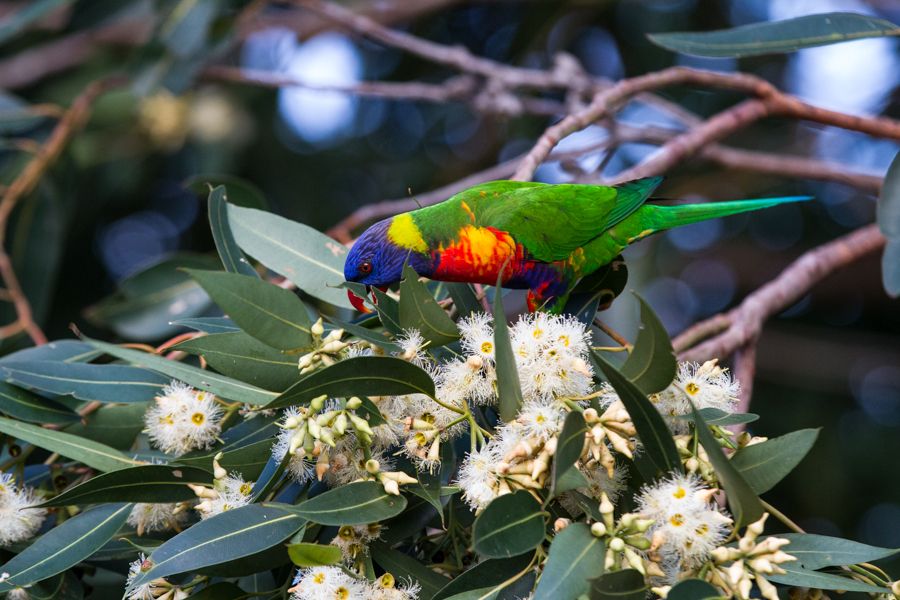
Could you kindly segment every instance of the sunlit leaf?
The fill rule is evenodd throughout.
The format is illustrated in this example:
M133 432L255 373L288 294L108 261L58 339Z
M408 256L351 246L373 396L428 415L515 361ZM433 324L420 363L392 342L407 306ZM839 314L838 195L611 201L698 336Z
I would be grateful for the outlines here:
M497 392L499 400L499 413L502 420L508 422L516 417L520 408L524 402L507 323L503 307L501 294L496 293L494 299L493 311L494 315L494 337L497 379ZM498 285L500 281L498 276Z
M400 514L406 506L407 502L403 496L388 495L379 483L371 481L361 481L340 486L303 502L296 507L297 514L312 522L324 525L359 525L381 521Z
M294 565L301 567L308 567L332 565L340 562L342 558L341 550L338 546L313 543L297 543L288 546L288 553Z
M640 304L640 328L632 351L619 371L639 388L645 394L660 392L670 385L674 379L677 367L675 356L668 334L659 319L645 301L639 295L635 294Z
M533 549L542 542L545 530L545 515L540 505L530 493L524 490L520 490L514 493L499 496L488 504L475 521L473 529L473 548L478 554L491 558L505 558L518 555Z
M739 57L793 52L800 49L874 37L900 36L900 28L886 20L857 13L842 12L814 14L785 20L757 23L721 30L702 32L681 32L649 34L650 40L660 46L680 53L708 57Z
M549 600L574 599L589 592L591 585L590 580L598 577L604 573L605 545L600 539L592 535L588 526L583 523L572 523L555 536L549 550L549 555L539 582L534 594L534 600Z
M577 411L571 411L567 415L558 438L557 448L553 460L551 476L551 497L557 497L560 493L587 485L587 481L574 465L582 454L585 443L586 424L581 413Z
M804 568L796 563L789 562L778 565L787 572L783 574L770 574L765 577L772 582L790 586L824 590L841 590L849 592L861 592L875 594L888 594L889 590L884 587L880 587L842 576Z
M438 304L425 285L419 279L418 275L409 265L405 265L400 290L399 317L401 327L405 330L415 329L433 346L441 346L459 338L459 333L454 322Z
M792 471L811 449L818 435L819 429L804 429L740 449L733 455L731 462L757 495L768 491Z

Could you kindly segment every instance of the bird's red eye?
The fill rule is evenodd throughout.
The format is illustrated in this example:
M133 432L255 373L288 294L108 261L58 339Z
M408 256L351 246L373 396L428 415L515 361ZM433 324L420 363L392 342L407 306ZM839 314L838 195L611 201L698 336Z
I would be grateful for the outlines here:
M362 261L358 267L358 271L362 274L367 275L372 272L372 263L369 261Z

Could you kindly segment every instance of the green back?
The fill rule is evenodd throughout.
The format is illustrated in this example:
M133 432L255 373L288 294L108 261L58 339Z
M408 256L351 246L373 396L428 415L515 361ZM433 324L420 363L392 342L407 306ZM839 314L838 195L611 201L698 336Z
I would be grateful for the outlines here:
M466 190L437 205L417 210L411 213L428 245L453 243L462 227L469 225L495 228L509 233L537 259L548 262L565 259L572 253L626 218L641 206L660 182L662 178L648 178L613 187L608 186L573 184L552 185L528 182L498 181L482 184Z

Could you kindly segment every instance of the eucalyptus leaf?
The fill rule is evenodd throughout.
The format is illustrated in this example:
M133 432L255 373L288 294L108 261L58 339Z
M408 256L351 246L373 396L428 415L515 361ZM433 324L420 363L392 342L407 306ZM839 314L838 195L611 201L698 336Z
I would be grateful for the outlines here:
M499 412L501 419L505 422L510 422L516 417L520 408L524 402L507 323L502 303L502 294L496 293L494 299L493 313L494 317L494 343L497 384L497 392L499 399ZM498 275L498 291L501 278Z
M190 600L240 600L246 598L247 596L243 589L233 583L225 582L218 582L203 588L203 589L189 596Z
M682 470L680 457L668 427L657 409L640 389L597 353L592 352L593 359L617 393L631 418L647 456L661 473L678 472Z
M662 391L670 385L674 379L677 367L674 351L666 331L659 319L645 301L639 295L635 294L640 304L640 315L641 325L633 349L619 371L646 395Z
M566 491L584 486L588 483L575 466L582 453L586 440L585 435L588 429L581 413L577 411L571 411L567 415L558 438L557 448L553 460L551 476L551 497L555 497Z
M894 157L886 173L877 205L876 220L883 235L890 240L900 239L900 151Z
M888 588L876 586L846 577L814 570L805 569L795 563L780 563L781 568L785 570L785 574L770 574L765 577L772 582L797 587L805 587L823 590L841 590L849 592L861 592L873 594L889 594Z
M180 343L172 348L197 355L202 355L212 368L225 375L272 391L283 391L300 379L296 356L284 354L241 331L236 332L216 334L197 337Z
M177 361L171 361L157 355L130 349L88 338L83 338L89 343L105 353L135 365L150 369L227 399L258 405L265 404L278 397L278 393L265 390L212 372L187 365Z
M42 503L41 506L58 506L81 505L105 502L137 502L152 503L179 502L196 498L194 493L186 484L208 485L212 484L212 478L210 473L201 469L189 467L175 467L164 465L143 465L130 468L122 469L99 475L85 482L69 488L58 495Z
M575 600L583 594L588 594L591 587L591 580L601 576L604 572L605 545L600 539L592 535L588 526L583 523L572 523L555 536L549 550L549 555L539 582L534 594L534 600Z
M450 581L435 594L433 600L445 600L472 590L482 590L486 587L497 587L501 586L518 575L529 569L533 559L531 555L526 554L506 559L491 559L482 561L462 573Z
M103 444L127 453L134 445L135 439L141 432L145 426L144 419L147 406L142 404L107 404L83 418L82 422L75 423L65 428L64 432Z
M417 273L408 265L404 265L403 276L400 286L399 318L401 327L406 331L416 329L433 348L459 339L459 333L454 322L438 304L425 285L420 281Z
M376 311L383 326L386 330L395 335L400 335L404 331L400 321L400 312L399 303L393 298L377 288L372 288L372 293L377 301L375 305Z
M208 196L208 216L215 245L226 271L258 278L258 274L248 262L241 252L232 233L228 218L227 205L227 192L225 186L221 185L211 189Z
M63 340L55 340L42 345L23 349L6 355L0 358L0 366L6 362L43 361L72 362L88 362L102 354L85 342L74 340L65 339Z
M0 593L7 592L19 586L24 587L51 577L68 569L88 558L106 544L124 524L132 507L127 504L105 504L67 520L42 535L8 562L0 567L0 572L10 575L0 582Z
M296 512L306 520L324 525L359 525L378 522L400 514L406 506L407 502L403 496L395 496L387 494L379 483L371 481L360 481L337 487L303 502L296 507Z
M304 521L290 505L273 504L252 504L226 511L201 521L164 542L148 558L149 569L141 571L130 584L129 590L157 578L195 570L241 559L280 545L303 526Z
M24 387L36 389L58 395L71 395L80 400L110 403L144 403L161 394L169 379L154 372L126 365L71 363L51 361L5 362L0 366L0 371L8 382Z
M0 432L77 461L100 471L112 471L142 464L140 462L130 458L113 448L66 432L52 430L0 417Z
M311 372L292 386L279 396L266 403L266 408L276 408L301 404L323 394L334 397L401 395L418 393L433 397L435 393L434 383L429 374L417 366L398 358L390 357L362 356L342 360L328 367Z
M886 20L856 13L835 12L809 15L785 20L750 24L728 29L703 32L681 32L649 34L649 39L657 45L679 53L714 58L751 56L794 52L801 49L875 37L900 36L900 28Z
M877 547L841 538L814 534L787 533L777 535L778 538L784 538L789 540L790 544L783 549L789 554L796 557L804 569L813 570L834 566L842 566L875 561L897 554L900 549L896 549Z
M73 2L73 0L33 0L33 1L16 8L11 15L6 16L0 25L0 44L4 43L18 35L30 25L53 11Z
M589 596L590 600L644 600L647 595L648 587L641 573L633 569L624 569L619 571L606 573L591 581Z
M284 276L309 295L341 308L352 308L343 289L338 286L344 281L343 264L348 249L315 229L260 210L229 205L228 211L233 233L238 245L246 252L274 271Z
M225 272L189 270L189 274L201 285L223 311L244 331L265 344L281 350L296 350L310 347L311 342L310 327L308 312L300 299L292 292L268 282L238 274Z
M342 559L342 553L340 548L336 546L313 543L297 543L288 545L288 553L294 565L301 567L325 566L339 563Z
M206 197L209 193L210 189L223 186L227 189L227 202L232 205L248 208L266 210L268 204L263 191L257 186L248 180L228 174L216 173L204 173L190 176L182 185L200 197Z
M424 565L418 560L390 547L382 542L376 541L371 544L373 560L386 571L391 573L397 579L411 579L419 583L421 587L418 600L430 600L449 582L448 578L433 571Z
M42 424L53 424L58 425L76 422L81 420L81 416L63 404L49 400L28 391L4 382L0 382L0 412L16 419L28 422Z
M738 469L724 454L722 449L712 434L697 410L692 403L692 412L694 419L695 429L700 442L707 453L710 462L726 494L729 506L733 515L736 530L759 519L765 511L757 495Z
M883 285L886 292L891 298L900 297L900 238L890 238L887 241L882 258L882 269Z
M520 490L512 494L501 495L489 503L476 519L473 528L473 548L478 554L491 558L505 558L522 554L540 545L544 538L546 514L542 510L540 505L528 491Z
M172 324L192 329L209 334L238 332L240 329L232 320L226 317L199 317L177 320L172 322Z
M680 581L674 585L667 596L666 600L719 600L722 596L721 592L716 588L704 580L693 578Z
M699 409L699 413L708 426L726 426L740 424L745 424L759 420L759 415L751 413L730 413L716 408L708 407ZM676 418L687 421L693 422L693 416L691 413L682 415L676 415Z
M452 300L460 318L466 317L475 312L484 312L484 309L475 292L471 284L464 283L446 283L447 291Z
M388 352L400 352L400 346L393 342L387 334L383 331L368 328L358 323L353 323L342 321L333 317L326 317L329 322L342 329L348 333L362 340L372 342Z
M740 449L731 457L731 463L740 473L756 494L767 492L786 476L799 464L815 443L819 429L804 429Z

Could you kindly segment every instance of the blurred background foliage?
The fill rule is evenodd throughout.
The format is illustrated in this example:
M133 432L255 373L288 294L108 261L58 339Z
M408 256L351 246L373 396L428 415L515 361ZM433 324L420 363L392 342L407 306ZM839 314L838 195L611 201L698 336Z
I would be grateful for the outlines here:
M170 321L211 312L209 300L176 266L216 268L204 204L206 181L228 182L230 201L269 209L323 231L363 204L427 192L526 151L553 117L486 115L465 104L400 101L289 87L272 89L219 81L203 72L209 64L224 64L277 73L316 85L349 85L368 80L440 82L454 72L345 33L291 4L213 0L41 0L0 3L0 181L8 184L55 125L39 108L48 104L66 106L93 80L124 74L130 81L96 101L91 119L33 193L19 205L8 228L7 247L38 320L50 339L67 338L72 321L95 335L155 343L179 331ZM802 427L825 427L810 457L776 490L771 500L811 531L849 537L880 546L900 547L900 469L892 458L900 453L900 311L881 289L877 256L833 276L765 327L759 350L753 410L763 416L756 429L770 437ZM847 112L900 116L900 57L896 38L883 38L810 49L786 56L714 60L677 56L647 42L647 32L711 29L841 9L875 15L900 23L900 2L885 0L608 0L534 1L386 0L347 4L388 24L443 44L462 44L475 54L511 64L548 68L558 52L570 53L591 74L615 80L679 64L718 70L752 72L812 103ZM813 194L818 201L685 227L636 245L627 252L631 286L647 298L672 334L739 301L803 251L874 219L875 196L842 184L783 179L691 162L672 171L661 192L664 197L736 198L785 194ZM898 149L895 143L833 128L769 119L727 140L730 145L822 158L852 170L882 175ZM615 173L655 151L653 145L626 143L607 156L600 150L565 164L548 162L536 172L539 180L559 183L585 172ZM703 116L733 104L739 96L727 92L674 88L662 94ZM631 105L621 116L628 124L672 126L671 118L645 105ZM635 302L622 297L606 319L633 336ZM601 141L608 132L596 125L563 141L562 150ZM20 336L3 340L4 352L28 343ZM1 323L15 319L10 304L0 303Z

